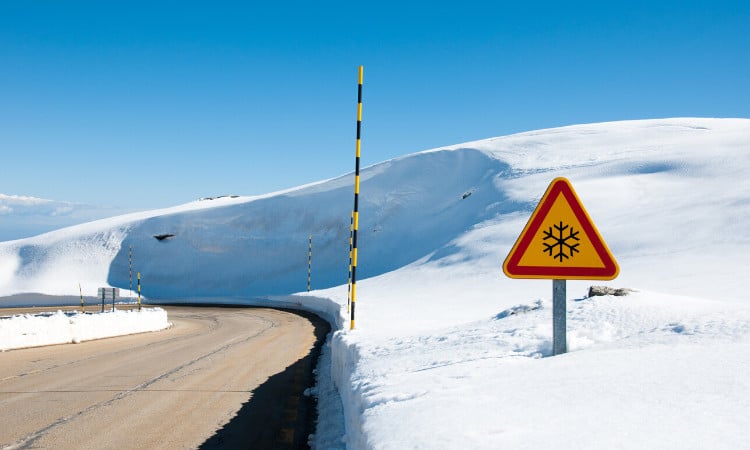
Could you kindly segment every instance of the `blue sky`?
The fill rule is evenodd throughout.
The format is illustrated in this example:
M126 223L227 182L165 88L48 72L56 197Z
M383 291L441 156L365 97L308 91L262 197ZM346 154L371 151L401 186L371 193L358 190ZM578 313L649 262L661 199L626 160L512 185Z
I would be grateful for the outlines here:
M9 1L0 3L0 142L3 158L0 194L37 197L115 210L138 210L177 205L203 196L265 193L347 173L354 165L357 66L365 66L361 160L367 165L420 150L530 130L588 122L681 116L750 117L749 2L503 2L263 2L80 2Z

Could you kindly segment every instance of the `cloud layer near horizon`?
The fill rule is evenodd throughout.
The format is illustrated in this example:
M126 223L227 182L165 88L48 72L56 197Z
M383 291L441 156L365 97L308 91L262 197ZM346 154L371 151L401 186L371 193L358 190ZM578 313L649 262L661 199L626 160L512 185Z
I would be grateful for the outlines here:
M0 241L19 239L29 237L64 227L69 226L119 214L121 211L108 207L103 207L64 201L52 200L20 195L11 195L0 193Z

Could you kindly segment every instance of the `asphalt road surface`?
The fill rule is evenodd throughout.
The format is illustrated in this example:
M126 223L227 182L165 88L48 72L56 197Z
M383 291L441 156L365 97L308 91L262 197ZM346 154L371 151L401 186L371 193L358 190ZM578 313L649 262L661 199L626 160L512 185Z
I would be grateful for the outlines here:
M314 404L302 391L314 384L312 372L319 348L329 330L328 324L314 315L262 308L166 307L173 327L163 331L64 345L0 352L0 448L115 449L250 448L307 448L307 435L314 432Z

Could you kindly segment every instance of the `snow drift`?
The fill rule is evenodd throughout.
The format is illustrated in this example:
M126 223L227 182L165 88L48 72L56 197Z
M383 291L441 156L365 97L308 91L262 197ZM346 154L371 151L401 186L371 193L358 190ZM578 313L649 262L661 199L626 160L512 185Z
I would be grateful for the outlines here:
M105 313L91 314L58 311L53 313L39 314L21 314L5 317L0 317L0 351L22 348L57 344L74 343L122 335L162 330L170 326L166 311L161 308L145 308L141 310L119 310Z
M320 289L346 283L353 188L351 175L303 188L260 198L231 199L213 207L205 207L209 201L197 202L181 211L132 220L132 215L65 229L28 239L0 244L0 265L6 268L6 276L0 280L0 296L33 291L69 295L80 280L126 288L130 287L129 254L132 246L135 256L135 268L142 273L144 290L150 299L206 297L261 297L302 291L306 288L308 235L312 234L314 242L314 286ZM360 277L365 278L392 271L440 248L474 225L498 213L520 208L524 205L508 200L494 185L496 178L508 175L508 166L485 152L473 148L427 152L386 162L363 170L360 212ZM174 235L167 239L156 239L164 235Z

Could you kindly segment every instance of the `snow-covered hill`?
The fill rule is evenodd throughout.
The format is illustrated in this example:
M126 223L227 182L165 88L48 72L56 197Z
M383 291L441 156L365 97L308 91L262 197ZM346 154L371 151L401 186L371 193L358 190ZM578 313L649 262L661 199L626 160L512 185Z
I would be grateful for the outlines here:
M143 274L145 294L152 299L180 299L192 297L260 297L306 290L308 238L312 233L314 244L314 285L320 289L346 283L348 268L349 232L353 193L352 176L345 177L265 197L206 200L183 206L176 211L169 210L125 216L69 228L33 238L1 244L2 264L7 276L0 281L0 293L5 295L28 291L61 294L74 293L80 279L93 287L106 283L123 288L129 287L129 254L132 245L136 270ZM359 277L369 277L397 269L442 247L474 225L504 210L521 208L512 202L500 206L503 196L494 185L497 177L507 173L507 166L487 153L472 148L422 153L387 162L363 170L359 246L362 250ZM161 241L154 237L173 235ZM466 192L474 194L464 202Z
M743 288L750 244L746 229L750 219L750 120L689 118L591 124L523 133L417 153L366 168L362 172L357 330L338 332L329 348L333 375L344 405L338 414L347 424L344 442L351 448L537 448L553 441L558 448L740 447L750 439L745 423L750 387L741 376L750 362L750 300ZM77 295L78 283L93 290L106 284L128 288L128 247L134 250L134 269L143 273L143 293L151 299L216 301L262 299L292 301L307 309L320 310L339 326L346 321L348 245L353 176L347 176L261 197L206 200L171 209L113 218L0 245L0 295L28 292ZM631 297L584 298L589 281L568 282L569 354L550 358L550 281L510 280L502 276L502 262L549 182L560 175L569 178L621 267L620 277L609 284L638 290ZM344 446L335 427L323 422L315 442L321 448ZM307 284L307 238L313 234L313 293L301 293ZM156 235L175 235L161 241Z

